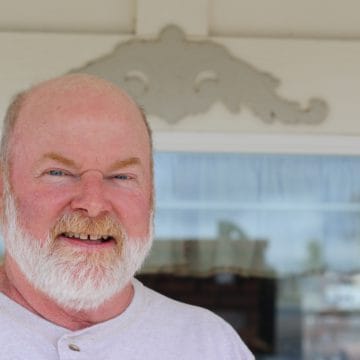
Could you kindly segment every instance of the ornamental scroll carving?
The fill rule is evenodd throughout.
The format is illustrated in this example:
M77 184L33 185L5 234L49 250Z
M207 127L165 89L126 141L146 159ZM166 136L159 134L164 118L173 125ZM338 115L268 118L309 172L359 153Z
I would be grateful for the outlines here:
M158 38L148 40L135 38L117 45L112 53L92 61L80 68L71 72L84 72L100 76L117 84L123 88L135 98L137 102L145 108L148 114L155 115L170 123L175 123L187 116L193 114L206 113L214 102L222 102L231 113L239 113L241 105L248 107L266 123L278 122L293 124L318 124L326 118L328 111L328 105L321 99L310 99L307 108L302 108L299 103L281 98L275 91L280 81L273 76L260 71L244 61L235 57L223 46L209 40L188 40L182 30L172 24L161 31Z

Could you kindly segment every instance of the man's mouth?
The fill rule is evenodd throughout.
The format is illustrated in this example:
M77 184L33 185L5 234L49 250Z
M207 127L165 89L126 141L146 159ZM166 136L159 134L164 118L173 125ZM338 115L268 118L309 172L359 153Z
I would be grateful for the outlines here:
M60 234L61 237L63 237L71 239L95 244L98 243L104 243L108 242L113 241L115 240L113 236L107 234L105 235L91 234L83 233L65 232Z

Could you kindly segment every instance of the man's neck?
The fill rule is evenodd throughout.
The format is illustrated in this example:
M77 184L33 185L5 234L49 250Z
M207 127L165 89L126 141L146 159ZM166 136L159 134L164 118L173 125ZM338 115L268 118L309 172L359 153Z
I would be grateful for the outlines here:
M131 302L134 294L134 290L131 283L124 287L121 292L111 298L94 310L78 311L66 309L55 302L47 296L33 287L27 280L11 257L6 257L4 266L0 266L0 292L2 292L11 299L30 311L45 319L62 327L72 330L79 330L115 317L124 312Z

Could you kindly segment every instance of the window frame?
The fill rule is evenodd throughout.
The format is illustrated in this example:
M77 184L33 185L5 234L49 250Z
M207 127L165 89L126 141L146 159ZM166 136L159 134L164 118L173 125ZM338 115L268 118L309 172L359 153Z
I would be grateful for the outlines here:
M360 136L342 135L306 134L302 134L284 133L280 134L250 133L208 132L172 131L154 131L153 134L154 147L155 151L202 152L218 152L270 154L298 154L321 155L360 155Z

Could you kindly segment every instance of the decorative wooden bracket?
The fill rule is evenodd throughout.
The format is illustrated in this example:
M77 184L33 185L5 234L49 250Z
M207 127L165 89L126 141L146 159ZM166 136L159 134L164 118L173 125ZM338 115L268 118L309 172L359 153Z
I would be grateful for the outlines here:
M172 25L163 29L156 40L133 39L117 45L113 52L103 57L93 60L83 67L72 71L89 73L103 77L117 84L134 97L137 102L144 107L147 113L158 116L170 123L175 123L189 115L207 112L213 103L221 101L230 112L235 113L239 112L241 104L248 107L261 119L268 124L277 121L290 124L318 124L325 120L328 113L328 107L325 101L318 99L310 99L308 107L302 109L299 103L282 99L275 91L280 82L271 75L261 72L246 62L231 55L225 47L209 40L203 41L189 41L181 29Z

